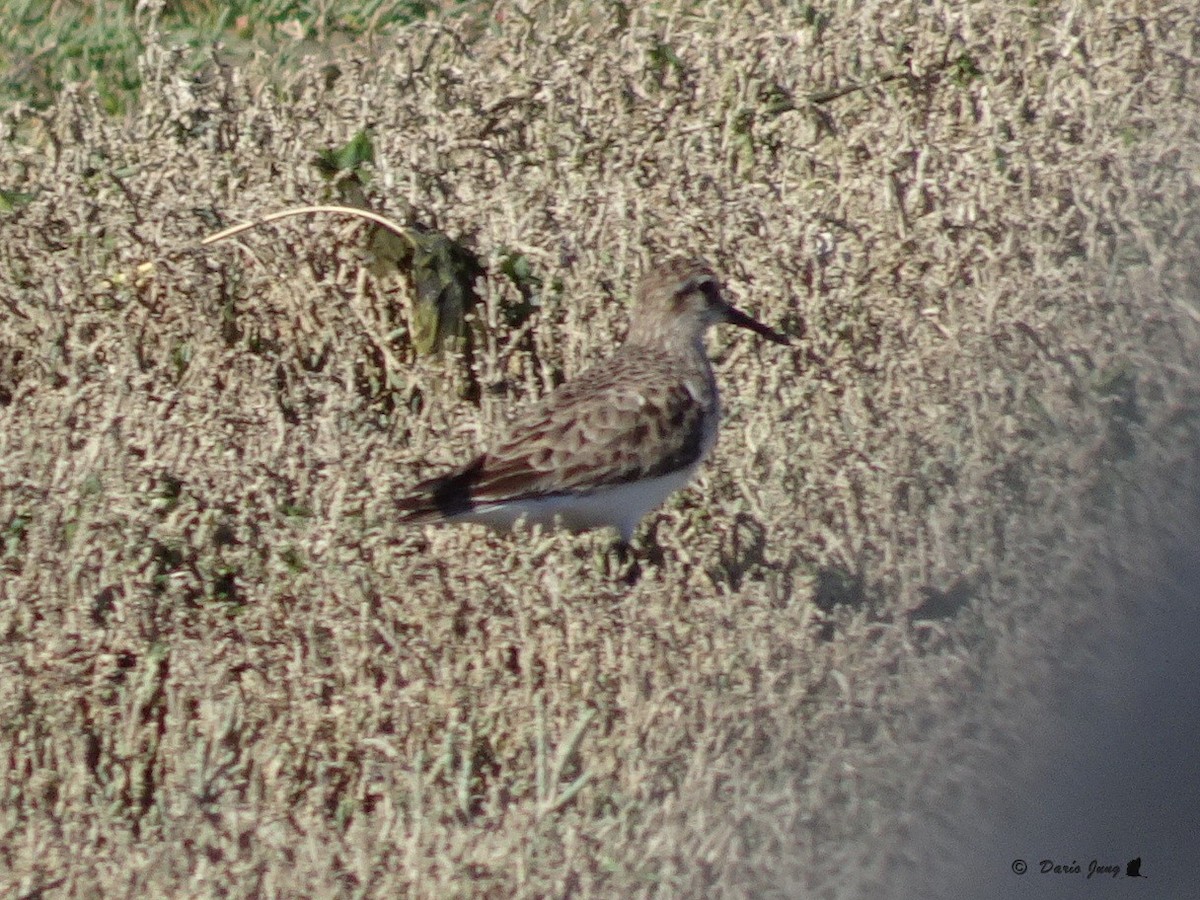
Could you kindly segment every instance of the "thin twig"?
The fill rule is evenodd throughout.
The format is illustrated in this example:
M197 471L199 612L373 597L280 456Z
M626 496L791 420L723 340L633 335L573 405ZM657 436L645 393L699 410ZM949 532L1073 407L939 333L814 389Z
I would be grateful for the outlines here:
M413 240L405 227L385 217L370 211L354 207L335 205L313 205L284 210L269 214L257 220L232 226L209 236L201 240L201 246L209 245L254 228L289 217L324 212L349 215L369 220L404 238L412 244Z
M852 93L865 90L905 78L910 73L897 71L866 82L850 84L843 87L822 91L812 94L807 97L808 102L815 105L828 103Z

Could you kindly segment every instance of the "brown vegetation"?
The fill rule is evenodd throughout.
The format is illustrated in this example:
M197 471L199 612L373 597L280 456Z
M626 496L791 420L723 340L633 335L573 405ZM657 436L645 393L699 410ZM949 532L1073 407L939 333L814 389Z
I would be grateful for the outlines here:
M536 4L529 15L505 7L480 35L431 24L277 83L218 65L191 79L166 47L150 47L143 103L123 122L107 118L82 88L44 114L9 113L0 187L35 195L4 218L0 256L0 729L6 770L0 814L0 891L11 896L262 896L525 895L934 896L974 846L969 884L1009 884L1007 844L978 848L1006 784L1036 785L1049 764L1031 737L1063 731L1063 691L1108 703L1114 639L1137 618L1161 616L1163 558L1194 520L1200 339L1199 27L1192 2L862 3ZM651 256L701 253L727 276L735 303L794 335L791 355L730 333L713 340L728 415L713 462L642 531L645 573L632 589L612 583L595 562L606 538L398 528L389 499L416 478L467 455L504 414L608 351L621 336L630 285ZM328 217L288 220L206 249L198 241L223 225L330 198L311 158L370 125L377 150L371 204L466 239L487 264L472 356L479 403L443 387L458 361L414 358L405 327L406 289L371 275L361 223ZM525 298L500 261L521 253L538 279L536 317L513 320Z

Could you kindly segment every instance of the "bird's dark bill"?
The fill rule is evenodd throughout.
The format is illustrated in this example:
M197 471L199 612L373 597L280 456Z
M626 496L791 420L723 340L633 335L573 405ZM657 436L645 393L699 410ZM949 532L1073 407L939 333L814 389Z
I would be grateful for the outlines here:
M747 329L773 342L786 345L790 343L787 337L732 306L728 306L726 320L730 323Z

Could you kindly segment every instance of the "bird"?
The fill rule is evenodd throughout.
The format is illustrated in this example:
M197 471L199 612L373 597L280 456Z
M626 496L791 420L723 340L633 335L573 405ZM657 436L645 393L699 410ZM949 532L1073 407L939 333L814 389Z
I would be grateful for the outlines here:
M408 525L473 521L507 531L521 521L576 532L611 527L618 534L618 548L628 549L640 520L689 482L715 445L720 417L719 391L703 338L712 325L726 323L742 327L776 344L787 345L790 339L728 303L714 270L702 258L674 257L650 268L638 284L626 339L616 352L516 415L491 448L454 470L419 483L397 499L399 521Z

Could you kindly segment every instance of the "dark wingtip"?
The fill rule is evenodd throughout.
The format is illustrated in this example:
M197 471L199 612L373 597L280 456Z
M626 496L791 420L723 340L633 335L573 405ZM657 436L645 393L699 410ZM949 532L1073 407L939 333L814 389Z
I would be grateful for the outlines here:
M446 519L469 512L475 505L472 498L472 486L478 481L484 458L480 457L467 466L455 472L419 483L408 495L398 498L396 502L401 522L413 524L425 523Z

